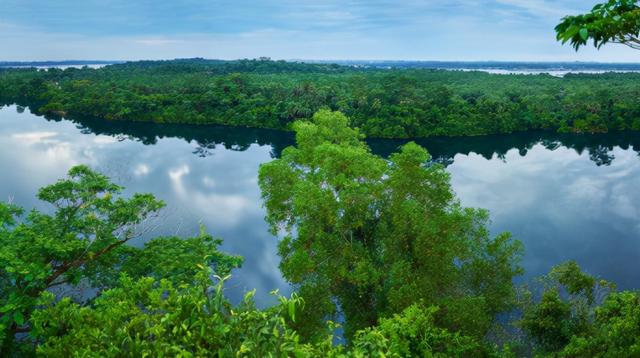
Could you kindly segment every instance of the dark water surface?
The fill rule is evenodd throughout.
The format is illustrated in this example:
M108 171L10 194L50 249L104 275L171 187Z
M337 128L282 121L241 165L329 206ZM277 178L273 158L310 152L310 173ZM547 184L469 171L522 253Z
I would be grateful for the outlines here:
M224 239L222 250L245 257L244 267L236 271L228 286L228 294L235 300L246 290L257 288L257 300L263 304L269 301L269 291L278 288L282 294L291 291L278 270L277 239L268 233L257 183L257 173L260 164L271 160L293 141L293 134L267 130L208 126L162 125L147 123L110 122L97 120L47 120L15 106L0 108L0 201L9 199L26 208L49 209L34 198L37 189L62 177L72 165L86 164L102 171L127 188L126 193L150 192L168 203L158 227L152 235L196 235L201 222L213 235ZM453 187L464 205L490 209L493 232L508 231L524 243L526 251L523 263L526 273L522 280L545 273L553 265L573 258L589 272L617 282L620 288L640 288L640 156L640 133L599 135L561 135L545 132L466 138L437 138L418 141L451 173ZM370 145L375 152L384 155L391 153L405 141L371 140Z

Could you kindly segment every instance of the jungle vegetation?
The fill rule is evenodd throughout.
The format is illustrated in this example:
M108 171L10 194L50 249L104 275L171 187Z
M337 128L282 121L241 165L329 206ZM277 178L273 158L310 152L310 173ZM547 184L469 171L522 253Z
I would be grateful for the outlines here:
M466 136L516 132L537 129L567 132L589 133L640 129L640 90L637 85L640 74L570 74L560 78L549 75L497 75L488 73L421 69L381 69L325 64L307 64L264 59L231 61L190 59L167 61L145 61L111 65L98 69L0 69L0 103L29 105L35 112L56 116L87 116L112 121L124 120L165 123L216 124L291 130L295 121L309 118L320 109L339 110L352 119L352 124L369 137L394 138L411 138L435 136Z

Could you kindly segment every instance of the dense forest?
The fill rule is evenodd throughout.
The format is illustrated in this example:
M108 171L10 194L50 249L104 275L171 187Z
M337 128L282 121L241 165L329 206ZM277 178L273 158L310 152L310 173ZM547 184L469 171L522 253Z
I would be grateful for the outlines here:
M166 61L142 61L111 65L98 69L0 69L0 103L29 105L39 113L61 116L89 116L109 120L149 121L163 123L215 124L290 130L293 121L307 119L322 108L341 111L351 118L353 124L370 137L403 138L497 134L536 129L583 133L604 132L623 130L640 130L640 74L569 74L562 78L545 75L495 75L487 73L422 69L385 69L329 64L313 64L277 61L266 59L227 61L196 59Z
M39 190L37 198L51 205L51 210L27 212L11 203L0 203L0 347L4 356L87 357L197 356L242 357L509 357L534 355L544 357L634 357L640 355L640 294L616 290L615 285L582 272L574 261L558 265L536 285L517 288L512 279L523 273L519 263L524 247L507 233L489 235L487 211L462 207L452 190L449 175L440 164L424 165L431 160L428 151L411 141L385 159L372 153L358 129L353 129L343 113L321 110L308 121L295 122L296 144L283 150L281 157L260 166L259 181L271 231L285 233L279 244L281 274L297 289L289 298L276 294L279 304L261 310L254 304L251 290L240 303L233 304L224 297L224 284L242 265L244 259L218 251L221 240L210 237L204 228L194 238L152 237L142 248L127 244L149 233L164 203L152 195L140 193L128 197L109 178L85 166L73 167L67 177Z

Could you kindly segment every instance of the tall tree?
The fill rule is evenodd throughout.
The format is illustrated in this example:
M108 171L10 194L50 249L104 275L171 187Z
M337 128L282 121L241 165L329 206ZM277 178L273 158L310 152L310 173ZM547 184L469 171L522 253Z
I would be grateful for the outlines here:
M486 226L488 216L485 211L463 208L455 198L449 183L449 175L440 165L430 164L427 151L414 143L407 144L387 161L371 153L359 131L350 127L348 119L341 113L322 109L308 122L295 123L297 146L285 149L281 158L263 165L260 170L259 180L267 210L267 219L274 233L284 229L286 236L280 243L281 269L285 277L297 287L307 303L304 322L321 322L329 315L342 312L346 321L346 333L349 338L357 329L377 325L379 319L401 311L416 302L441 306L436 321L443 326L468 334L482 336L486 333L495 314L510 308L514 294L512 278L520 272L518 261L521 246L506 233L491 239ZM307 335L311 329L307 326L298 328Z

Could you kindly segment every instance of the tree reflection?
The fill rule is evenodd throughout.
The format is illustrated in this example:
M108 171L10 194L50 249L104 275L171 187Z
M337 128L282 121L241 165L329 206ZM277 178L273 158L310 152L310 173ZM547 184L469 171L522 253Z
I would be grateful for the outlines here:
M468 155L472 153L478 154L488 160L495 158L506 161L506 153L515 148L522 158L536 145L541 145L552 152L562 147L573 149L580 155L587 153L590 159L598 166L609 166L615 159L614 148L619 147L624 150L633 149L640 154L640 132L619 132L603 134L563 134L547 131L529 131L518 133L472 137L447 137L416 139L414 141L428 149L432 156L434 161L446 166L452 164L456 154ZM395 151L408 140L393 140L369 139L369 144L374 152L387 156Z
M607 166L612 164L615 159L613 151L616 146L625 150L632 148L640 154L640 132L619 132L604 134L563 134L547 131L530 131L509 134L468 137L439 137L415 139L413 140L428 149L433 157L433 161L447 166L453 164L456 153L465 155L475 153L487 159L498 158L506 162L506 153L515 148L523 158L534 145L541 145L552 151L562 147L571 148L581 155L586 152L591 160L598 166ZM279 157L283 149L295 143L293 133L266 129L209 125L164 124L146 122L112 121L94 118L80 117L64 118L47 115L46 119L55 121L68 120L74 122L83 134L109 135L120 141L128 139L138 141L146 145L153 145L163 138L177 138L196 144L192 153L199 157L212 156L218 146L235 151L245 151L253 144L271 146L271 157ZM410 140L376 139L368 139L368 143L374 152L386 157Z

